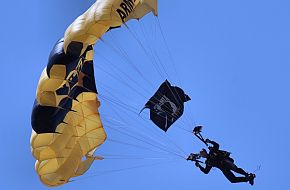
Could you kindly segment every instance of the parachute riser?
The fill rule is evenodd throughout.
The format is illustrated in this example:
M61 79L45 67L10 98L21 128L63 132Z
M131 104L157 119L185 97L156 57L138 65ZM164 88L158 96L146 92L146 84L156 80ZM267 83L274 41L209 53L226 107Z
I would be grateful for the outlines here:
M208 147L209 145L208 144L201 134L201 132L202 126L196 126L193 130L193 134L201 141Z
M194 133L195 136L200 140L208 147L209 146L204 139L200 133Z

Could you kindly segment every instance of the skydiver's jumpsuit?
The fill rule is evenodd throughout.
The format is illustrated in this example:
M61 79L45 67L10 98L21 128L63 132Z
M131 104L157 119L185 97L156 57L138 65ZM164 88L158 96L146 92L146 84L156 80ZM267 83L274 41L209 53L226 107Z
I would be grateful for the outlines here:
M205 162L206 166L205 168L199 165L198 166L203 173L208 174L212 167L215 167L221 170L227 179L232 183L247 182L249 181L248 174L248 173L243 170L244 169L238 168L234 163L234 159L230 158L227 152L219 150L219 144L213 141L208 142L214 146L209 148L211 150L210 151L207 158ZM244 175L244 177L236 177L233 173L232 171Z

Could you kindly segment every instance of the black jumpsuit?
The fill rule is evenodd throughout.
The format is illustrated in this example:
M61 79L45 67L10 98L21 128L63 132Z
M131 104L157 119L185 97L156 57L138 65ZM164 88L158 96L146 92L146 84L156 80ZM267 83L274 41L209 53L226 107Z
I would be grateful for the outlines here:
M208 174L212 167L215 167L221 170L227 179L232 183L247 182L249 181L248 174L248 173L243 170L244 169L239 168L234 164L234 160L227 155L224 155L227 153L224 151L219 150L219 144L213 141L208 142L214 146L209 148L211 150L210 151L205 162L206 166L205 168L199 165L200 170L206 174ZM232 171L244 175L244 177L236 177L233 173Z

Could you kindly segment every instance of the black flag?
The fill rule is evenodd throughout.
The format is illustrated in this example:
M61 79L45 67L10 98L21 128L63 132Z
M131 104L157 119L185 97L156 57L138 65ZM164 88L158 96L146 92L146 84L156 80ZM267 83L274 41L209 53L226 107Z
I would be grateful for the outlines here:
M171 85L167 80L161 84L159 88L155 93L149 100L141 111L146 108L150 109L150 119L161 129L166 132L171 125L179 118L182 116L184 109L184 102L190 101L190 97L184 93L184 91L180 88L175 86L171 86Z

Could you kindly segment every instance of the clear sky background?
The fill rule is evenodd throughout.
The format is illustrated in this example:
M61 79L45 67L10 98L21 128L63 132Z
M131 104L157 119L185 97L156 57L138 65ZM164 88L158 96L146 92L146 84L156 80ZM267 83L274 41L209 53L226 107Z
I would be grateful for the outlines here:
M290 151L289 147L290 123L289 117L290 97L289 83L290 79L290 2L286 0L210 0L206 1L186 0L160 0L158 18L165 37L164 41L157 21L151 13L140 21L132 21L128 23L129 29L123 27L105 35L103 42L98 42L95 48L95 76L102 106L100 110L109 139L96 154L108 155L108 159L96 162L86 174L72 182L57 188L62 190L71 189L133 189L225 189L255 189L259 190L272 189L289 189L289 161ZM34 159L31 154L29 141L31 132L30 117L36 89L39 77L47 62L48 56L55 42L63 36L65 30L74 19L88 8L95 1L89 0L41 0L19 1L3 1L0 10L1 18L1 53L0 74L1 84L1 140L2 144L0 161L1 173L0 189L10 190L29 189L48 189L39 180L34 168ZM252 173L260 166L262 167L257 173L256 184L252 187L248 184L230 184L217 169L206 175L202 173L190 162L160 150L160 142L167 146L166 150L176 152L184 156L191 152L195 152L204 147L193 135L181 128L191 130L195 124L204 125L204 135L220 143L222 149L229 150L239 166ZM184 116L172 126L166 135L159 130L150 122L146 111L140 116L134 113L139 111L165 78L169 78L170 82L183 88L192 100L186 104ZM133 34L137 34L146 50L156 49L159 57L166 68L160 71L169 73L164 77L154 69L154 64L135 40ZM128 54L132 63L144 74L146 81L117 52L115 46ZM116 132L116 128L135 136L140 133L146 140L142 142L129 136ZM127 74L135 80L125 80ZM164 42L168 44L171 54L167 50ZM127 104L122 106L115 104L121 102ZM154 143L156 147L150 146L147 142ZM128 111L130 105L135 111ZM110 62L103 60L104 55Z

